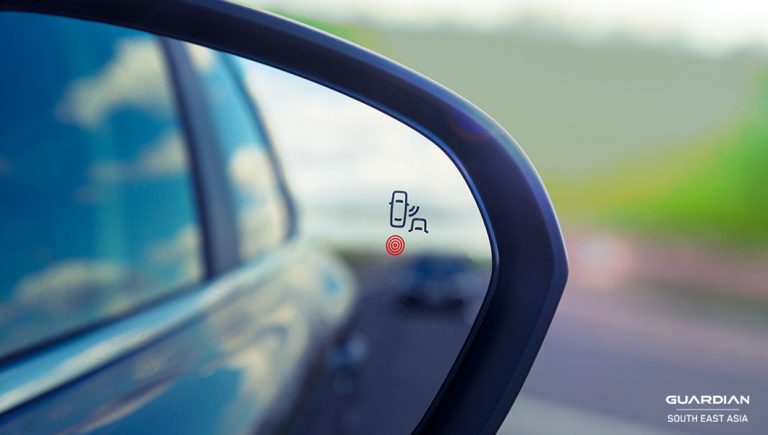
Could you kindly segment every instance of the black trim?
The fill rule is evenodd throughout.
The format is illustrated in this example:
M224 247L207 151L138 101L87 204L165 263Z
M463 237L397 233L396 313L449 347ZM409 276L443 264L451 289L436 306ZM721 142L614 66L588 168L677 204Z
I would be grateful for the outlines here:
M226 165L211 116L207 99L201 83L186 49L182 42L166 38L161 38L166 54L179 108L180 117L185 131L193 175L198 195L198 203L200 212L207 276L210 278L232 269L240 263L237 224L231 189L226 172Z

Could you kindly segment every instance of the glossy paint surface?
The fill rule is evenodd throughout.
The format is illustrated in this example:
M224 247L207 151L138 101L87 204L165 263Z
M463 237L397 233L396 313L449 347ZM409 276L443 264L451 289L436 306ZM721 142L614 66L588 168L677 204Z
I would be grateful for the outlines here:
M323 252L301 244L284 247L267 261L253 262L180 299L99 331L93 337L85 336L38 356L44 362L36 372L27 374L27 383L20 382L20 367L34 365L35 358L1 370L0 388L15 387L8 394L19 394L70 366L84 372L81 377L63 376L65 383L47 394L3 414L0 418L0 432L6 434L49 433L134 433L147 431L147 422L152 422L151 431L159 433L210 434L248 433L257 430L267 430L292 411L291 407L326 344L332 342L355 304L353 283L346 268ZM126 345L108 332L124 332L129 325L139 338L138 347ZM106 352L109 363L98 356Z

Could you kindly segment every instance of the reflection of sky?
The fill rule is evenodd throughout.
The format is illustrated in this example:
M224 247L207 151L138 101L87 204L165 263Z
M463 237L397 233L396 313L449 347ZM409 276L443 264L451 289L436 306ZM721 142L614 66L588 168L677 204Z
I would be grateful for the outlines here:
M242 93L233 68L228 68L223 55L203 47L187 43L187 48L204 84L207 100L226 162L229 181L235 188L233 194L238 221L240 241L240 250L242 258L250 258L278 245L283 239L288 229L286 208L268 155L266 137Z
M0 245L4 262L0 275L0 354L49 334L77 327L199 278L199 262L194 253L198 245L190 182L184 171L186 159L159 48L152 37L134 31L60 18L4 13L0 19L0 56L4 61L0 76L0 118L4 124L0 134L0 195L2 202Z
M246 63L246 69L249 86L262 107L294 194L300 207L303 229L312 236L346 247L370 249L380 249L389 235L400 232L406 239L409 249L430 250L440 247L491 257L482 219L469 190L460 174L448 157L432 143L415 131L371 108L338 93L303 79L254 63ZM389 227L389 201L393 190L408 190L410 203L421 206L418 216L428 219L429 235Z

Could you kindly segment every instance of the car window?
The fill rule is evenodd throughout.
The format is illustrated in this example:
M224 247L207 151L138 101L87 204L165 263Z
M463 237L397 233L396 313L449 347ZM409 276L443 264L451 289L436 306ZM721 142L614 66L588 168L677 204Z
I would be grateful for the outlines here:
M253 110L251 103L240 85L236 72L225 55L194 44L185 44L202 83L218 139L222 149L235 206L240 244L239 251L242 259L249 259L279 245L285 238L289 228L289 217L286 204L270 157L266 135Z
M68 333L129 310L201 279L200 233L186 149L159 40L154 36L131 30L65 18L19 13L4 13L0 15L0 56L4 63L0 71L0 253L0 357L58 335Z

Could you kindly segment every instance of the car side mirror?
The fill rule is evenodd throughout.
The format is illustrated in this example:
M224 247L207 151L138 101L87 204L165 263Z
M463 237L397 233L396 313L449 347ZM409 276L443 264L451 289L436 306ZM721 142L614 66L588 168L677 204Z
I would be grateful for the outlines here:
M354 44L284 18L225 2L132 0L134 1L0 1L0 19L54 20L56 30L84 25L131 29L120 41L97 49L104 63L62 81L57 107L49 107L51 127L86 130L102 122L134 132L155 115L152 74L169 74L176 106L179 117L189 154L201 220L202 274L194 290L93 310L94 318L49 340L41 335L0 339L0 430L39 422L57 401L50 393L102 397L87 409L60 408L61 420L46 420L49 428L88 428L84 420L134 430L145 424L175 431L207 431L202 425L184 426L183 417L208 401L213 388L204 379L232 372L240 393L215 393L215 401L240 404L216 412L226 431L342 433L367 431L459 434L496 432L518 394L544 338L566 282L567 261L558 222L542 182L514 138L480 109L430 79ZM88 173L108 183L132 182L151 171L166 171L165 159L149 150ZM166 377L130 377L122 393L103 388L123 363L125 374L165 366ZM150 62L137 34L158 38L160 57ZM152 251L146 267L154 260L167 269L174 247ZM179 426L151 421L162 417L151 409L175 411ZM40 298L43 279L31 272L12 281L33 283ZM12 162L21 143L0 147L0 157ZM100 344L111 352L100 358L78 359ZM181 352L180 336L208 355ZM51 53L62 53L56 46L62 40L50 39ZM15 296L9 296L9 309L17 309ZM20 130L27 117L13 123ZM137 277L126 286L142 285ZM36 120L35 129L49 128Z

